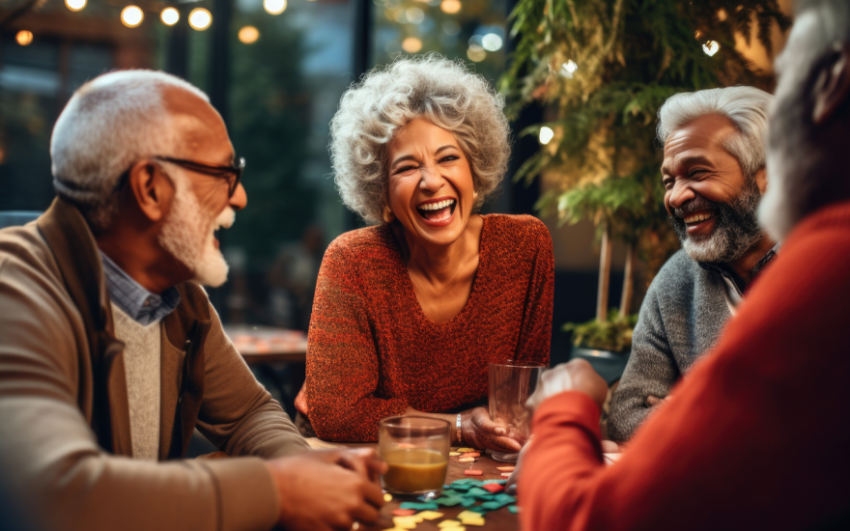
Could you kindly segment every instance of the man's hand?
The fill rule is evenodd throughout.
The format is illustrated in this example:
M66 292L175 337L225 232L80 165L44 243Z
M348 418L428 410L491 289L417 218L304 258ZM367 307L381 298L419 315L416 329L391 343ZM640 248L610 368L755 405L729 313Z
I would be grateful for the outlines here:
M355 521L371 523L378 519L379 509L384 503L382 490L377 480L378 476L385 471L386 465L377 458L372 450L332 450L307 453L293 457L271 460L266 463L273 477L280 502L279 523L289 531L348 531Z
M559 365L543 373L535 393L528 400L527 407L533 411L547 398L565 391L577 391L585 393L592 398L601 409L607 397L608 387L604 379L597 374L586 360L580 359L574 359L567 363Z
M521 442L510 436L504 426L493 421L486 409L482 407L476 407L461 414L462 429L461 429L464 442L476 448L485 448L503 452L519 452L523 446Z

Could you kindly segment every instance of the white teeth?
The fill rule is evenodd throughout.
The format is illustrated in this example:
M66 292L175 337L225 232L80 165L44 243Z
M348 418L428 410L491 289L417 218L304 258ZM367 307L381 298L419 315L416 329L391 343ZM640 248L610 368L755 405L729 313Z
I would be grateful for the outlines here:
M708 219L712 217L712 214L706 213L701 213L690 216L684 218L685 223L689 224L703 221Z
M420 210L429 211L434 211L449 207L455 203L455 199L448 199L439 202L426 204L418 207Z

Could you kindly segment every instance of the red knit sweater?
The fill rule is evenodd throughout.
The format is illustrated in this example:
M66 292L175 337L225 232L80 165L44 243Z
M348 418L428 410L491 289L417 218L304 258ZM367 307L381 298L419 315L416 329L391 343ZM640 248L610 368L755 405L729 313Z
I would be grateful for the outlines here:
M784 244L774 263L755 283L711 355L706 356L673 391L672 399L640 428L620 461L608 468L601 463L597 407L585 394L568 391L544 401L534 417L535 438L524 460L519 485L522 524L525 531L592 530L778 530L834 528L846 529L850 519L850 393L850 345L848 331L850 295L850 201L824 208L802 222Z
M378 420L403 413L408 406L427 412L443 412L487 397L488 362L522 359L548 364L551 333L554 275L552 244L547 228L536 218L529 216L485 215L481 236L479 265L469 300L455 319L439 324L429 320L421 310L396 240L387 224L349 232L336 239L326 252L319 275L308 337L306 390L311 424L320 438L335 441L376 441Z

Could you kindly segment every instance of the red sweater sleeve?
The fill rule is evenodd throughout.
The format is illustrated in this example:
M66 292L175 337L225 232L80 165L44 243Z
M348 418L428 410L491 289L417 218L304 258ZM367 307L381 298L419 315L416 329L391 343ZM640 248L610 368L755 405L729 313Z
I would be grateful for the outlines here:
M306 389L310 421L317 435L323 440L365 442L377 440L377 426L381 418L403 414L408 404L401 398L375 396L379 380L379 363L368 315L361 290L363 285L357 262L347 259L343 247L334 243L327 251L319 274L308 338Z
M532 218L536 245L536 252L530 285L524 306L522 323L515 358L549 365L552 330L552 324L554 289L554 262L553 247L551 237L545 225L536 218Z
M802 234L785 244L774 265L758 279L715 350L704 358L674 391L674 398L640 428L619 463L605 467L598 458L597 408L586 396L570 391L544 401L534 417L534 441L524 457L519 486L522 522L524 531L589 530L693 530L812 529L843 521L850 515L850 493L846 485L850 464L846 449L850 443L846 386L850 373L846 328L847 305L850 300L850 221L842 231Z

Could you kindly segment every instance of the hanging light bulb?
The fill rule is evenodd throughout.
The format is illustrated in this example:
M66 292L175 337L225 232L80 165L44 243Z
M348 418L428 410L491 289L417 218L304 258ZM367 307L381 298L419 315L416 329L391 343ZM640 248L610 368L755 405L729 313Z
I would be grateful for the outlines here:
M551 128L547 126L543 126L540 130L539 135L539 140L541 144L546 145L554 138L554 132Z
M83 9L87 4L87 0L65 0L65 3L68 9L72 11L79 11Z
M27 46L32 43L33 39L33 33L27 30L22 30L17 33L15 38L17 43L21 46Z
M130 28L134 28L140 25L144 19L144 15L141 9L134 5L129 5L122 10L120 18L124 25Z
M188 19L189 25L194 29L200 31L206 30L212 24L212 15L206 8L195 8L190 13Z
M264 9L271 15L278 15L284 12L287 6L287 0L264 0L263 5Z
M703 50L705 54L711 57L715 55L719 51L720 47L719 43L712 40L708 40L703 46Z
M172 7L168 7L163 9L161 13L161 21L166 25L171 26L177 23L180 18L180 14L178 10Z
M238 39L244 44L252 44L258 40L259 36L259 32L256 27L252 26L245 26L239 30L238 35Z

